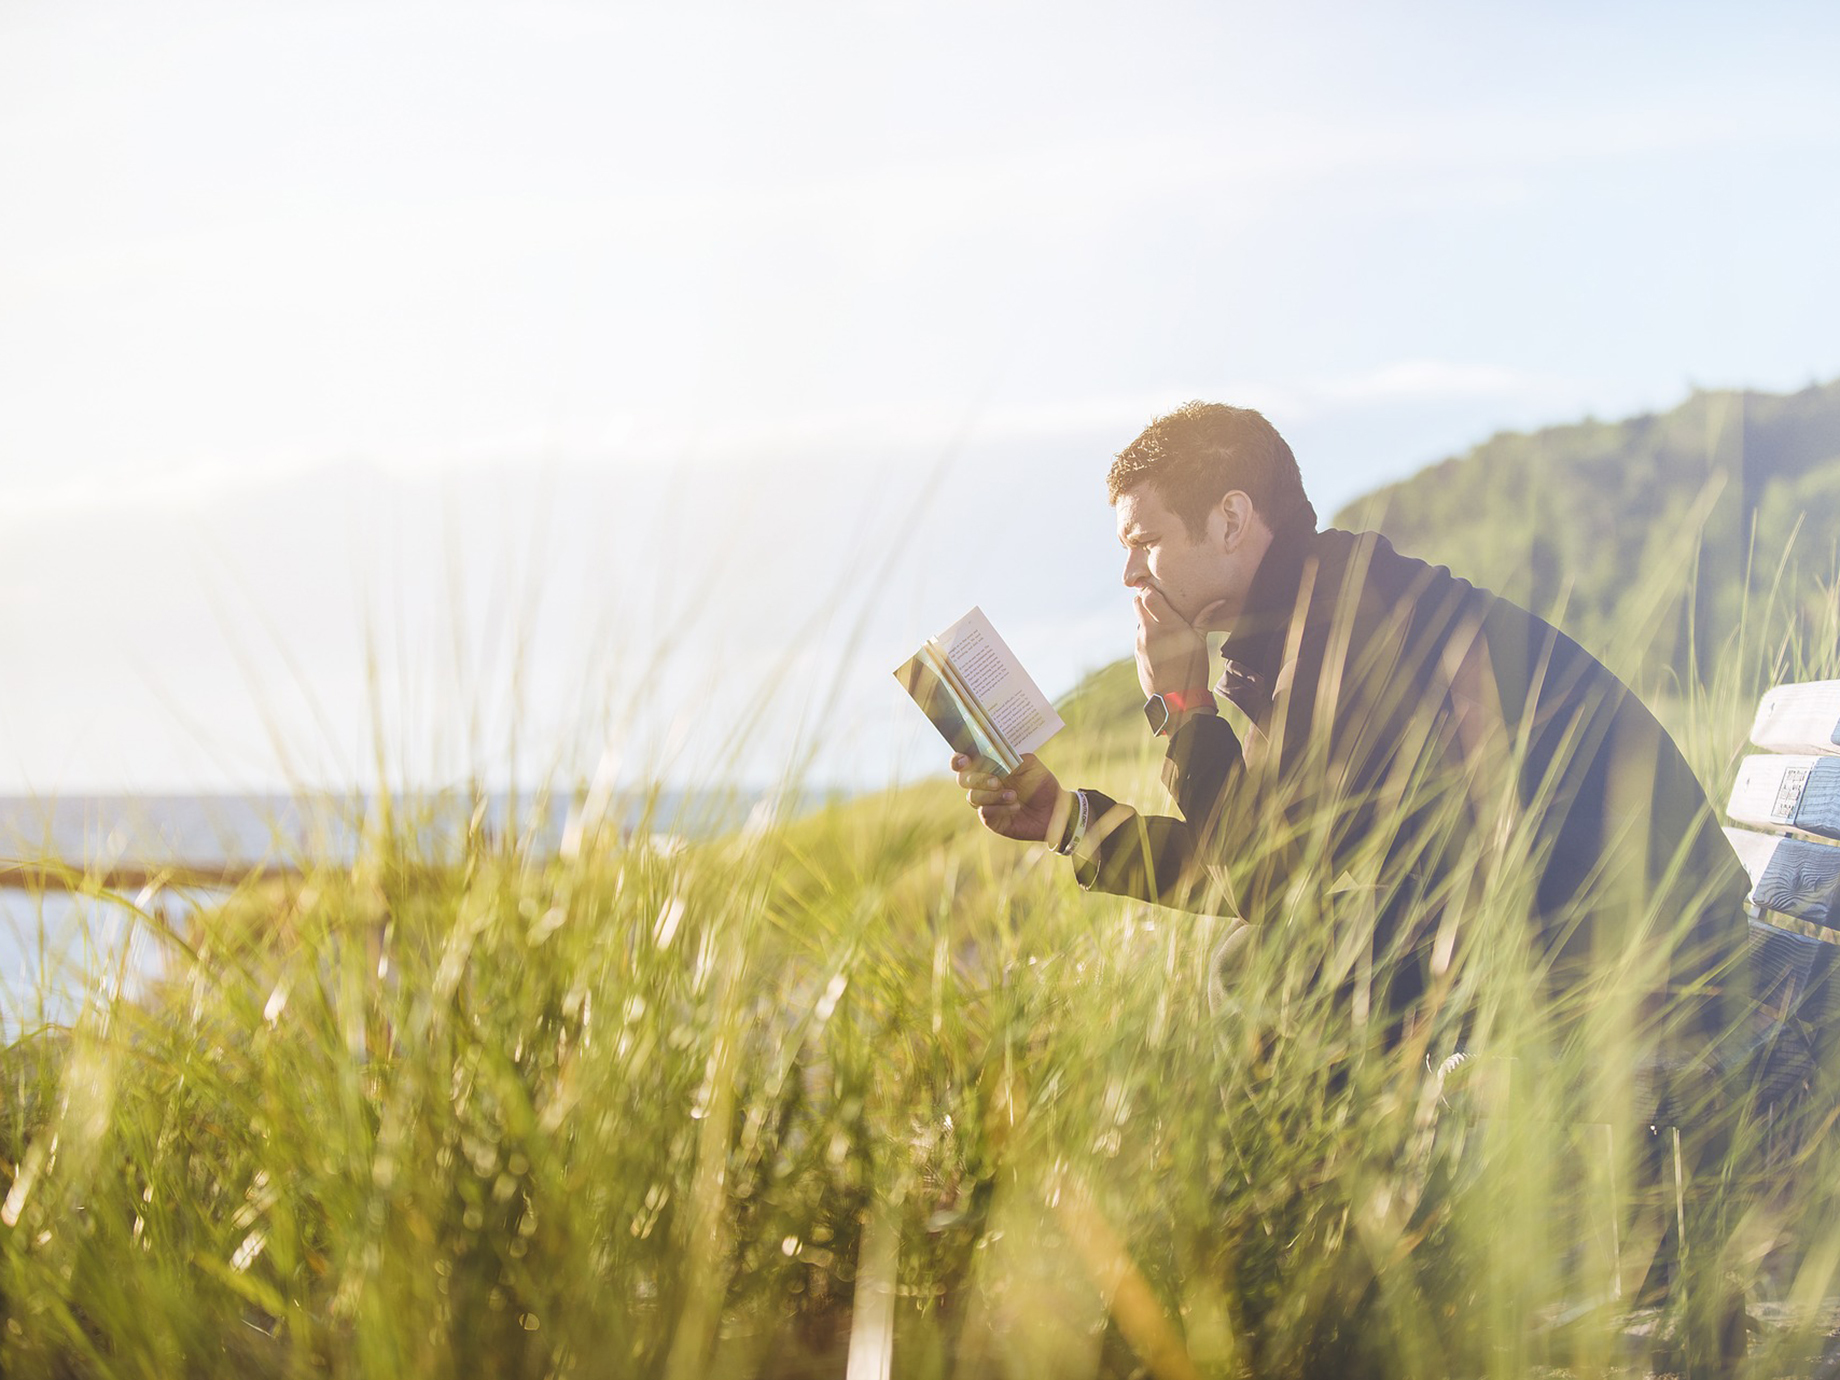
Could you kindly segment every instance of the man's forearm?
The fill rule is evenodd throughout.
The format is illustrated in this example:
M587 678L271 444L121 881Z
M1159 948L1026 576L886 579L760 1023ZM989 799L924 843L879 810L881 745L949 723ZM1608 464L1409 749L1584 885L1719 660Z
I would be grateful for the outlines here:
M1191 825L1206 830L1223 814L1226 797L1244 778L1244 761L1240 743L1230 724L1216 714L1194 716L1170 737L1162 777L1184 819Z
M1082 887L1201 913L1239 914L1223 867L1212 865L1212 848L1204 848L1196 830L1184 820L1163 816L1144 815L1097 792L1083 791L1091 816L1084 838L1072 849L1076 878Z

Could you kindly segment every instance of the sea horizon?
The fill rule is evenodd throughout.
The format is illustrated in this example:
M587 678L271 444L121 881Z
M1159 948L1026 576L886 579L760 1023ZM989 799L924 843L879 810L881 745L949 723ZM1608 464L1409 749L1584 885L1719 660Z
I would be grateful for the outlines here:
M74 868L172 864L204 869L351 861L383 795L377 791L315 788L293 791L178 790L0 793L0 863L52 862ZM572 829L614 826L623 836L642 832L695 841L743 827L758 810L771 804L776 813L799 813L858 793L835 787L808 787L788 792L748 782L710 786L595 789L456 785L389 792L392 813L415 820L422 840L435 851L477 829L500 838L514 832L529 846L545 851L562 846Z

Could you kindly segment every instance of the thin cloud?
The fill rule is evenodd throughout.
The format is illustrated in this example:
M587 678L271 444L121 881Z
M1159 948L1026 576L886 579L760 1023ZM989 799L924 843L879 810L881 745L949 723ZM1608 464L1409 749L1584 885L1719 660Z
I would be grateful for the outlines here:
M533 461L562 468L617 469L668 462L734 468L783 467L790 471L869 453L895 455L938 452L947 445L1075 441L1123 444L1152 418L1195 398L1257 407L1282 426L1389 405L1489 400L1550 404L1556 416L1583 409L1581 384L1557 376L1480 363L1411 358L1356 372L1299 379L1198 379L1157 388L1078 398L1020 401L969 411L963 403L849 408L746 419L734 423L699 427L631 416L577 430L528 428L445 447L396 447L368 459L285 450L233 460L205 460L160 472L132 471L11 487L3 517L17 523L103 512L193 509L321 476L417 478L483 476L525 469Z
M1418 402L1484 398L1504 399L1562 395L1573 386L1569 381L1553 376L1495 366L1435 360L1405 360L1361 374L1321 382L1315 389L1317 396L1343 406L1396 401Z

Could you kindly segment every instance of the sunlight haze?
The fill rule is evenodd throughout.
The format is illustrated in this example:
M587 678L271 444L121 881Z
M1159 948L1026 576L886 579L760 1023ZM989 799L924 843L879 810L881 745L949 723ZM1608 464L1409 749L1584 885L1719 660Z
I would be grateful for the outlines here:
M3 792L371 781L370 725L383 726L392 774L420 781L603 772L772 781L804 729L826 726L809 777L856 787L941 769L939 747L887 674L917 643L979 603L1052 696L1132 646L1103 470L1154 412L1195 396L1261 407L1292 443L1320 513L1506 429L1673 407L1693 386L1792 389L1840 375L1838 16L1825 6L1073 5L190 4L28 0L0 9L0 778Z

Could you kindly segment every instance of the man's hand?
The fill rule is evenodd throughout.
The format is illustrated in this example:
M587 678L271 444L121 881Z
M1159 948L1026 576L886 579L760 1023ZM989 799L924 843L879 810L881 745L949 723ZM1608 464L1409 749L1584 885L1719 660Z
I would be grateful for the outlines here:
M951 760L959 785L967 790L967 801L978 810L980 821L995 834L1014 839L1058 844L1065 830L1073 794L1062 789L1056 777L1032 754L1024 755L1020 767L1006 776L996 776L975 768L971 757L957 755Z
M1141 686L1146 698L1159 694L1183 694L1206 690L1210 682L1208 654L1204 629L1209 627L1211 618L1226 602L1221 600L1203 609L1192 624L1177 614L1159 590L1139 588L1133 602L1137 617L1136 660Z

